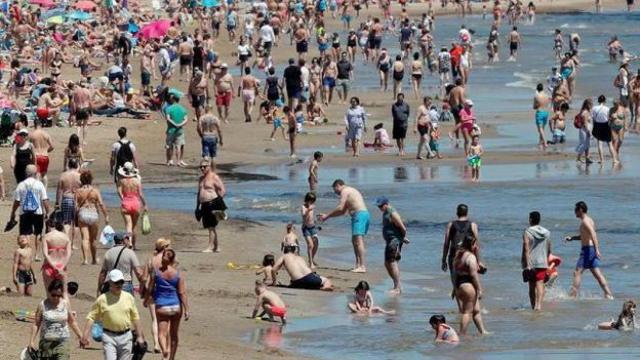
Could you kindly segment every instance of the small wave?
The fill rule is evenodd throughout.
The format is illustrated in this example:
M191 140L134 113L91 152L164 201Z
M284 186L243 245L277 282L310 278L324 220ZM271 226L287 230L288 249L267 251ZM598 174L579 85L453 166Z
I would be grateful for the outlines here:
M583 327L584 332L585 331L592 331L597 329L598 328L594 325L592 324L588 324Z
M427 287L423 287L423 290L428 293L433 293L438 292L438 290L434 288Z
M583 23L576 24L574 25L567 23L563 24L558 28L566 29L567 28L584 29L588 28L588 25Z
M284 211L292 208L291 202L287 201L282 201L260 200L253 200L250 208L254 209L269 210L279 210Z
M530 88L535 88L537 81L535 76L531 74L529 74L518 72L516 72L512 75L519 79L519 80L505 84L505 86L509 87Z

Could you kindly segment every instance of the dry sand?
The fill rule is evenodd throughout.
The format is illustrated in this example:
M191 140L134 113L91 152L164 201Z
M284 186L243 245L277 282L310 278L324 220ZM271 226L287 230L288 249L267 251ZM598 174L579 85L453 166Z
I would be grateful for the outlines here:
M181 324L181 343L178 357L182 359L248 359L270 357L301 358L278 349L272 349L246 341L255 329L269 327L247 318L254 303L253 282L256 278L253 270L230 270L225 266L229 261L238 264L258 264L265 253L277 251L282 234L282 224L264 223L230 220L218 226L222 252L218 254L201 254L208 237L190 214L152 210L151 215L154 228L152 234L141 238L138 256L144 262L150 255L153 241L160 236L172 238L181 268L187 281L193 318ZM198 172L194 167L186 169L164 167L164 121L155 113L151 120L103 118L103 125L91 127L84 156L97 159L90 167L98 184L105 189L113 187L108 172L108 157L119 126L126 126L141 155L143 183L180 183L196 187ZM225 146L220 149L219 168L225 179L242 179L249 175L234 173L236 166L282 163L287 161L288 143L279 138L274 142L269 141L270 124L245 124L242 119L241 103L236 99L232 109L231 123L223 126ZM0 295L0 359L15 359L19 350L27 345L30 328L29 323L15 321L11 312L17 309L34 309L45 293L39 283L32 298L19 297L14 294ZM328 110L330 124L317 127L307 127L308 134L298 137L299 147L310 149L342 146L342 118L345 106L334 103ZM93 300L99 266L80 266L80 254L73 254L69 268L70 278L80 283L80 295L72 301L72 307L77 312L82 324ZM369 255L369 273L361 277L337 268L348 268L347 264L334 264L320 255L319 261L326 267L318 269L321 274L330 277L337 286L337 293L349 292L357 280L379 281L385 277L378 254ZM277 289L289 306L291 319L324 313L331 293L282 289ZM386 154L365 154L356 160L344 153L328 156L322 166L364 166L376 164L398 164L398 157L392 151ZM354 94L362 98L373 122L384 122L390 129L389 108L391 95L375 92L363 93L355 89ZM56 149L52 154L50 173L50 195L62 169L62 153L72 129L55 128L48 130L55 140ZM10 271L17 230L7 234L0 234L0 260L1 286L11 286ZM532 151L487 153L485 162L500 163L541 161L540 152ZM591 9L592 1L568 0L538 3L539 10L559 11ZM194 166L199 159L200 147L193 122L189 122L186 130L187 142L185 160ZM73 349L72 359L101 359L99 344L92 344L92 350ZM15 185L8 163L10 148L1 148L0 152L10 195ZM499 121L487 119L483 129L485 137L496 136L495 126ZM415 137L408 147L409 155L399 161L408 165L418 164L413 158ZM230 64L233 49L221 39L221 54ZM147 337L150 341L149 313L139 303ZM8 219L11 203L7 201L0 204L0 221ZM116 228L123 227L118 209L110 209L110 216ZM464 157L459 153L437 163L460 163ZM427 5L417 4L409 6L412 13L422 13ZM292 49L286 46L277 50L283 60ZM563 154L551 154L541 157L548 160L564 158ZM69 78L77 78L77 70L65 68ZM413 109L417 109L417 102L410 96L409 101ZM173 85L183 89L187 84L174 81ZM613 2L605 1L605 8L610 9ZM149 354L148 359L160 359L158 355ZM322 179L324 187L331 179ZM444 136L450 125L445 125ZM105 249L99 249L100 257ZM306 189L300 189L301 196Z

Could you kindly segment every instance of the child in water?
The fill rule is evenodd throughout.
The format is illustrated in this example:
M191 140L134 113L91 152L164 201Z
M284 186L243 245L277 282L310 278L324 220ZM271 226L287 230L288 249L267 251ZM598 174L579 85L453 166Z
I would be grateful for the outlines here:
M434 315L430 318L429 323L436 333L435 338L435 343L459 344L459 339L458 335L455 330L446 323L446 318L442 315Z
M611 321L601 323L597 326L599 330L633 330L635 327L635 312L636 306L635 302L631 300L628 300L624 302L622 310L616 322L612 318Z
M282 249L283 251L286 246L292 246L296 247L296 254L300 255L299 254L299 241L297 236L295 233L295 228L293 224L289 223L286 228L286 233L281 244L281 251Z
M561 144L565 143L565 133L566 125L565 120L566 114L569 109L569 105L566 103L562 103L559 110L555 112L551 120L552 124L553 134L553 141L547 141L548 144Z
M353 302L348 303L348 307L352 312L356 314L369 315L375 313L381 313L387 315L391 315L395 314L395 310L387 311L381 308L374 305L372 296L370 292L370 288L368 282L364 281L360 281L354 290L355 290L354 298Z
M467 161L472 170L472 181L475 182L479 181L481 162L481 157L483 154L483 149L479 142L479 135L473 135L472 142L469 149L469 154L467 158Z
M262 282L268 286L276 285L274 279L276 279L275 273L273 267L275 263L275 259L274 255L268 254L264 256L262 264L263 267L255 274L264 276Z

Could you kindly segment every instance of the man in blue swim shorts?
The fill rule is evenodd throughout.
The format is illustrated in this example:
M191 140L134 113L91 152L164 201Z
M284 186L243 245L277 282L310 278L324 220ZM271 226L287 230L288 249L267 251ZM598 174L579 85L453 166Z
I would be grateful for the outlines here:
M320 221L323 222L333 217L341 216L347 213L351 214L352 242L355 255L355 266L352 272L362 273L366 272L365 261L365 253L364 236L367 236L370 220L370 215L367 209L363 198L360 192L356 189L352 187L346 186L343 180L337 178L332 186L335 193L341 197L338 205L334 210L327 214L320 214Z
M601 256L599 243L595 229L595 224L592 218L587 215L588 208L585 202L581 201L576 203L574 211L577 218L581 220L579 230L581 235L573 236L569 236L564 239L567 241L581 240L581 250L574 274L573 285L570 294L571 297L576 297L581 283L581 276L585 269L590 270L604 292L605 299L613 299L613 296L608 286L606 279L599 268Z
M533 108L535 111L535 122L539 137L539 146L542 151L547 147L547 144L544 133L544 129L548 122L549 113L547 109L550 102L548 95L544 92L544 86L541 84L537 84L536 91L533 101Z

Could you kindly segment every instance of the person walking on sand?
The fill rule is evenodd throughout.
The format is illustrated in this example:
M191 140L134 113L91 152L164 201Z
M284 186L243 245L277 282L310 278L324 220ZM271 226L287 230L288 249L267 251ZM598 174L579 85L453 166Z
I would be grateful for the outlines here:
M196 209L196 219L202 222L203 227L208 230L209 241L207 248L202 252L206 253L219 252L218 239L216 228L220 218L225 219L224 212L227 208L224 202L223 198L226 192L224 184L212 167L211 162L207 160L202 160L200 164L200 169L202 173L199 182Z
M108 291L109 288L106 279L109 272L114 269L118 269L123 273L124 279L124 283L122 290L134 295L133 274L137 277L141 289L144 288L144 268L141 264L135 252L130 247L131 235L124 233L117 233L113 235L114 246L105 252L101 270L98 275L97 296Z
M333 183L332 187L335 193L341 197L337 207L332 211L326 214L321 214L319 219L322 223L330 218L343 215L348 212L351 216L352 243L355 255L355 267L350 271L358 273L366 273L365 260L365 251L364 237L368 232L370 216L361 193L355 188L345 185L344 181L340 179L336 179Z
M113 175L116 184L118 180L118 170L127 162L132 162L135 168L140 169L141 162L136 151L135 145L127 137L127 127L120 127L117 132L119 140L113 143L112 147L110 163L110 175Z
M134 167L132 163L128 162L123 167L118 170L120 179L118 183L117 192L121 201L121 212L124 222L126 231L131 237L131 244L134 250L137 250L136 243L137 237L136 228L141 215L148 210L147 203L143 193L141 179L138 170Z
M36 163L38 177L43 183L46 189L48 182L47 174L49 165L49 153L54 150L53 140L49 134L42 129L42 121L37 117L34 121L35 128L29 135L29 139L33 146L33 151L35 155L35 165Z
M73 246L76 220L76 211L75 194L78 189L82 186L80 178L80 174L77 159L71 157L67 163L68 169L61 174L59 178L56 194L56 198L55 207L61 211L59 220L64 227L64 231L71 240Z
M527 280L529 287L529 295L531 306L534 311L541 311L545 292L545 279L547 275L548 264L548 260L551 250L550 231L540 225L541 216L539 212L534 211L529 214L529 227L524 231L523 238L522 256L523 280Z
M536 127L539 137L539 147L541 151L547 148L547 145L545 137L545 128L548 122L549 114L548 108L550 101L549 97L544 90L544 86L541 84L537 84L536 91L533 101L533 108L535 111L535 121Z
M405 156L404 143L408 127L409 121L410 112L410 108L409 104L404 101L404 93L398 93L396 98L396 102L393 104L391 109L393 122L393 139L395 139L399 150L398 156Z
M587 204L583 201L580 201L575 204L574 212L576 217L580 219L579 235L575 236L567 236L564 240L569 241L580 240L581 244L581 250L574 274L573 283L570 294L571 297L577 297L581 282L581 277L584 270L589 269L597 281L604 292L605 299L614 299L606 279L599 268L601 260L600 244L598 239L594 220L587 214L588 210Z
M389 199L383 196L376 199L376 205L382 213L382 234L386 243L385 252L385 267L389 275L392 278L394 286L389 292L397 295L401 294L402 290L400 279L400 271L398 263L401 258L401 252L403 244L408 244L407 231L406 227L400 215L389 203Z

